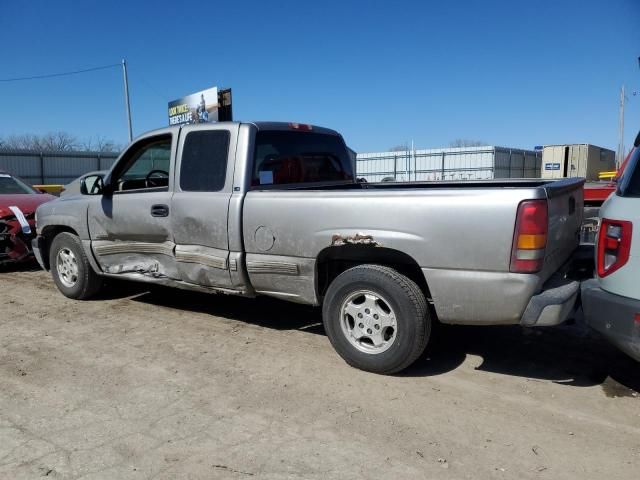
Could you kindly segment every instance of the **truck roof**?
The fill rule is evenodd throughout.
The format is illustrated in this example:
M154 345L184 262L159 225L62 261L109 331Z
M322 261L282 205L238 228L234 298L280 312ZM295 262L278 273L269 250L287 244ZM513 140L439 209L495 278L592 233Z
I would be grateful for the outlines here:
M312 132L334 135L340 135L337 131L327 128L315 125L292 122L270 121L232 121L228 122L214 122L217 124L228 124L233 125L250 124L255 126L259 130L295 130L297 125L305 127L303 131L308 131L309 126ZM179 131L182 127L189 126L187 125L179 125L173 126L163 127L146 132L142 135L146 136L155 132L163 132L167 133L171 131Z

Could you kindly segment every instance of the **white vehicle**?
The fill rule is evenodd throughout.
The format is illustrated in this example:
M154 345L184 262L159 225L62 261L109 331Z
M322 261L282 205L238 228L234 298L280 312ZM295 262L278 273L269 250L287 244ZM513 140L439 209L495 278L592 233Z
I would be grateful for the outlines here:
M614 344L635 359L640 361L640 147L640 133L635 142L635 149L621 178L616 192L609 197L600 209L600 224L596 247L596 278L582 283L582 300L586 321L590 326L603 334Z

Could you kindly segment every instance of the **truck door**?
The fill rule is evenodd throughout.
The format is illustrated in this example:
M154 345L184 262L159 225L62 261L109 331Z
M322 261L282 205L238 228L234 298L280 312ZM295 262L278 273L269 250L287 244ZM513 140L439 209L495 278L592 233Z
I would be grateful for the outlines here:
M228 233L228 216L232 187L238 125L222 124L204 124L183 127L180 136L174 193L171 203L171 227L175 244L176 263L179 274L184 281L201 285L227 288L231 286Z
M173 170L172 159L175 158L176 144L175 132L168 129L164 132L151 134L139 140L128 148L118 161L107 178L107 191L100 195L95 195L88 207L88 225L92 248L101 267L107 273L140 278L141 274L150 280L165 278L178 278L175 264L173 236L171 231L170 210Z

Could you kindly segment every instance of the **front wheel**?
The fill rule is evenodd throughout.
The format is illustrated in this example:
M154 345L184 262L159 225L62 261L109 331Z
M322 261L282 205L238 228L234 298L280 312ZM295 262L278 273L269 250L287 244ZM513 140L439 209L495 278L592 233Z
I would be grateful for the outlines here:
M350 365L363 370L384 374L397 373L412 364L423 352L428 342L431 329L431 322L424 294L415 282L391 268L378 265L360 265L344 272L331 283L324 300L323 309L323 320L326 332L332 344L340 356Z
M62 232L53 239L49 252L50 267L52 276L60 292L69 298L82 300L87 299L96 294L102 286L103 280L92 268L86 256L80 240L77 236L67 232Z

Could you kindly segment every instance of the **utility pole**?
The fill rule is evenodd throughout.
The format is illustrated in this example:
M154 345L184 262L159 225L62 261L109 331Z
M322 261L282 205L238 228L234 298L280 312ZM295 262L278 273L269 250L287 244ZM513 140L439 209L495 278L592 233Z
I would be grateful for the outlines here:
M125 59L122 59L122 63L124 83L125 103L126 111L127 115L128 129L128 134L129 142L133 141L132 140L132 126L130 105L129 96L128 78L127 71L126 63Z
M619 139L617 155L616 162L616 168L619 168L624 159L624 119L625 97L625 88L624 83L621 88L620 98L619 115Z

